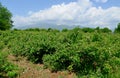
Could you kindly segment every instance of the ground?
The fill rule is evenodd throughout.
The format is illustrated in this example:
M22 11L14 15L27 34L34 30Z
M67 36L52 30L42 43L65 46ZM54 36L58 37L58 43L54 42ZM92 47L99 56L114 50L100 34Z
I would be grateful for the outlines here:
M17 78L76 78L75 74L73 73L69 73L68 71L64 71L52 72L48 69L44 69L44 65L42 64L34 64L31 62L27 60L25 59L27 58L21 57L16 57L12 55L9 55L8 58L8 60L16 65L20 68L20 72L19 70L20 73Z

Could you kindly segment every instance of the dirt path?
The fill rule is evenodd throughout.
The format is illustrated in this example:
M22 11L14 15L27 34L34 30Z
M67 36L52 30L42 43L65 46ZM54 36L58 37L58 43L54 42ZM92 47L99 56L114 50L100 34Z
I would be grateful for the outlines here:
M75 78L75 74L71 73L73 74L70 74L66 71L63 72L51 73L49 69L44 69L42 64L34 64L26 60L25 58L21 57L14 57L13 55L9 55L8 58L8 60L16 65L18 65L18 66L20 69L20 75L16 78Z

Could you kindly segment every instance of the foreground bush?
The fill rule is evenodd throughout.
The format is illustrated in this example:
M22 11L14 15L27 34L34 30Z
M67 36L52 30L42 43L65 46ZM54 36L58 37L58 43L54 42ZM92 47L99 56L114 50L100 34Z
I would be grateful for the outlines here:
M8 31L2 32L0 36L1 42L2 43L0 48L2 48L2 45L6 46L9 48L10 52L16 56L23 56L29 58L27 59L35 63L43 63L45 67L50 69L52 71L58 71L67 70L71 72L75 72L78 76L98 77L102 78L106 77L107 78L114 76L119 71L120 65L120 34L118 33L112 34L114 33L98 32L99 31L86 32L78 28L76 28L72 30L68 30L64 32L53 31L52 32L50 28L49 31L45 31L41 30L37 31Z
M1 52L0 53L0 78L5 78L3 77L7 78L5 77L11 78L15 78L18 74L17 69L18 71L18 67L14 65L7 61L6 57L8 57L6 55Z

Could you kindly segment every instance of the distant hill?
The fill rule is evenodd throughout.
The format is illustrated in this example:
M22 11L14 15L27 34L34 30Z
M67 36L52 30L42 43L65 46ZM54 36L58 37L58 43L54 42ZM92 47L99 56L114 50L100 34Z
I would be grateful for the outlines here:
M68 25L60 24L56 24L48 23L40 22L39 24L33 25L19 26L14 26L13 29L15 28L16 29L23 29L36 28L45 28L46 29L51 28L61 30L67 28L68 29L72 29L76 27L85 28L83 27L94 28L91 26L92 27L88 26L74 25ZM114 31L114 28L110 29L113 31Z
M67 28L67 29L71 29L79 26L75 25L58 25L60 24L56 25L58 24L45 23L40 23L38 24L37 24L33 26L34 25L24 26L14 26L13 29L15 28L18 29L22 29L35 28L45 28L46 29L51 28L61 30ZM80 25L80 27L81 27L81 26Z

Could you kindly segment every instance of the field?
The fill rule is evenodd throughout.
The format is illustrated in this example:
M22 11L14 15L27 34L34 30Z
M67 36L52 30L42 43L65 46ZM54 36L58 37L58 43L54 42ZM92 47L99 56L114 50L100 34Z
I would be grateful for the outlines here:
M120 34L118 33L114 33L110 31L105 31L98 29L86 29L76 28L69 30L65 29L61 31L54 29L48 28L50 29L36 29L20 30L16 30L0 31L0 78L28 78L80 78L120 78Z

